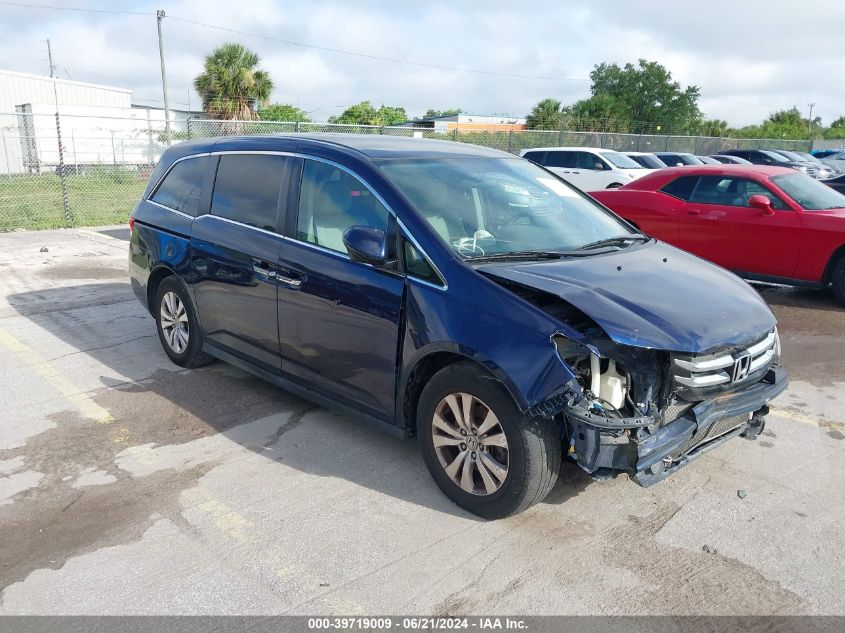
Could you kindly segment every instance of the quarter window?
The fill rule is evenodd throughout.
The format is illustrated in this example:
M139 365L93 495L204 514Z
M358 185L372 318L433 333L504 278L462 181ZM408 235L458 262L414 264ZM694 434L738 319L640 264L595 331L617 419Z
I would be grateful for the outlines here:
M691 195L699 176L686 176L675 179L660 189L662 192L679 199L684 200L690 200Z
M335 166L315 160L305 160L301 182L297 234L298 239L342 253L347 252L343 242L343 235L348 228L354 225L363 225L378 228L388 233L388 210L358 178Z
M199 203L203 180L206 172L207 156L184 159L174 164L151 198L152 201L169 208L192 216L196 216Z
M540 165L545 165L544 160L545 152L531 151L533 152L528 152L522 157L532 162L536 163Z
M214 215L273 232L277 230L277 216L281 186L284 179L286 158L281 156L267 155L232 154L221 156L217 171L210 213Z
M407 275L419 279L438 285L444 285L442 281L429 262L409 240L403 238L403 246L404 268Z

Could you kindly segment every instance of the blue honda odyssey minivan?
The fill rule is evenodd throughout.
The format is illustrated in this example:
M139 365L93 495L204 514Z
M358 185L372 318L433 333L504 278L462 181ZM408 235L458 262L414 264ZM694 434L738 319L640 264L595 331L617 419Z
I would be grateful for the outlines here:
M562 459L571 460L596 479L624 472L643 485L655 483L704 452L736 436L754 438L762 431L768 402L787 386L774 316L756 292L733 274L642 234L601 205L543 168L504 152L453 142L374 135L274 135L209 139L178 144L165 151L131 220L130 271L133 290L155 319L163 349L176 365L195 368L219 358L322 404L418 439L424 461L443 492L468 511L489 519L515 514L542 500L555 484Z

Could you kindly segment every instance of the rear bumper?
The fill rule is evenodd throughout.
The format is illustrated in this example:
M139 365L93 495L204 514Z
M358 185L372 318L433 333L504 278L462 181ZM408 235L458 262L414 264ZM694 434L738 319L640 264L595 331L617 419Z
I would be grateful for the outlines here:
M652 431L644 427L628 429L623 432L609 432L605 429L581 429L586 432L584 441L576 442L575 460L586 470L598 476L606 476L619 471L627 472L640 485L649 486L665 478L697 457L738 435L754 438L762 431L767 404L786 389L788 374L784 369L771 368L759 382L741 391L702 402L671 423Z

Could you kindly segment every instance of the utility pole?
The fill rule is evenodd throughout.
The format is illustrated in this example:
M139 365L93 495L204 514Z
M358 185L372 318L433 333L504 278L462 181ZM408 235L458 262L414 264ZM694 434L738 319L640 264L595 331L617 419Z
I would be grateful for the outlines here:
M817 104L813 103L808 104L809 108L808 129L808 134L811 141L812 139L812 115L814 107Z
M157 10L156 14L157 20L158 42L160 58L161 73L165 116L165 130L168 142L170 139L170 128L169 111L167 87L165 63L162 32L162 23L166 14L164 10Z
M62 195L63 207L66 223L69 227L72 223L73 219L69 203L68 189L67 189L64 159L64 151L62 139L57 88L57 81L55 75L55 66L53 62L51 43L48 37L46 41L47 45L50 74L52 80L55 106L56 106L55 119L57 135L58 157L59 157L58 172Z

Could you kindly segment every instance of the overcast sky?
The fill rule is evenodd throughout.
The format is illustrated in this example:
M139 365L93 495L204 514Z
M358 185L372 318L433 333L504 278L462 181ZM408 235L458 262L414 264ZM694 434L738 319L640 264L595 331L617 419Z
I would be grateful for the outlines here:
M42 0L54 6L146 12L150 15L130 15L0 6L0 68L47 75L48 67L44 39L50 37L60 77L130 88L136 102L159 106L162 98L154 10L164 8L168 15L295 42L441 66L466 68L525 77L502 76L410 65L300 47L165 18L164 36L171 107L199 106L190 84L201 70L202 56L221 43L238 40L257 52L276 84L271 101L295 103L320 121L363 99L403 107L413 116L430 109L461 108L472 113L524 115L539 98L554 97L567 103L589 95L588 73L597 62L635 62L640 57L664 63L679 82L701 86L700 106L707 116L721 118L736 126L758 122L772 111L796 105L806 114L810 102L826 124L845 113L845 0L710 0L706 3L671 0L583 2L466 2L461 0L416 2L326 1L300 2L197 0L110 3L104 0Z

